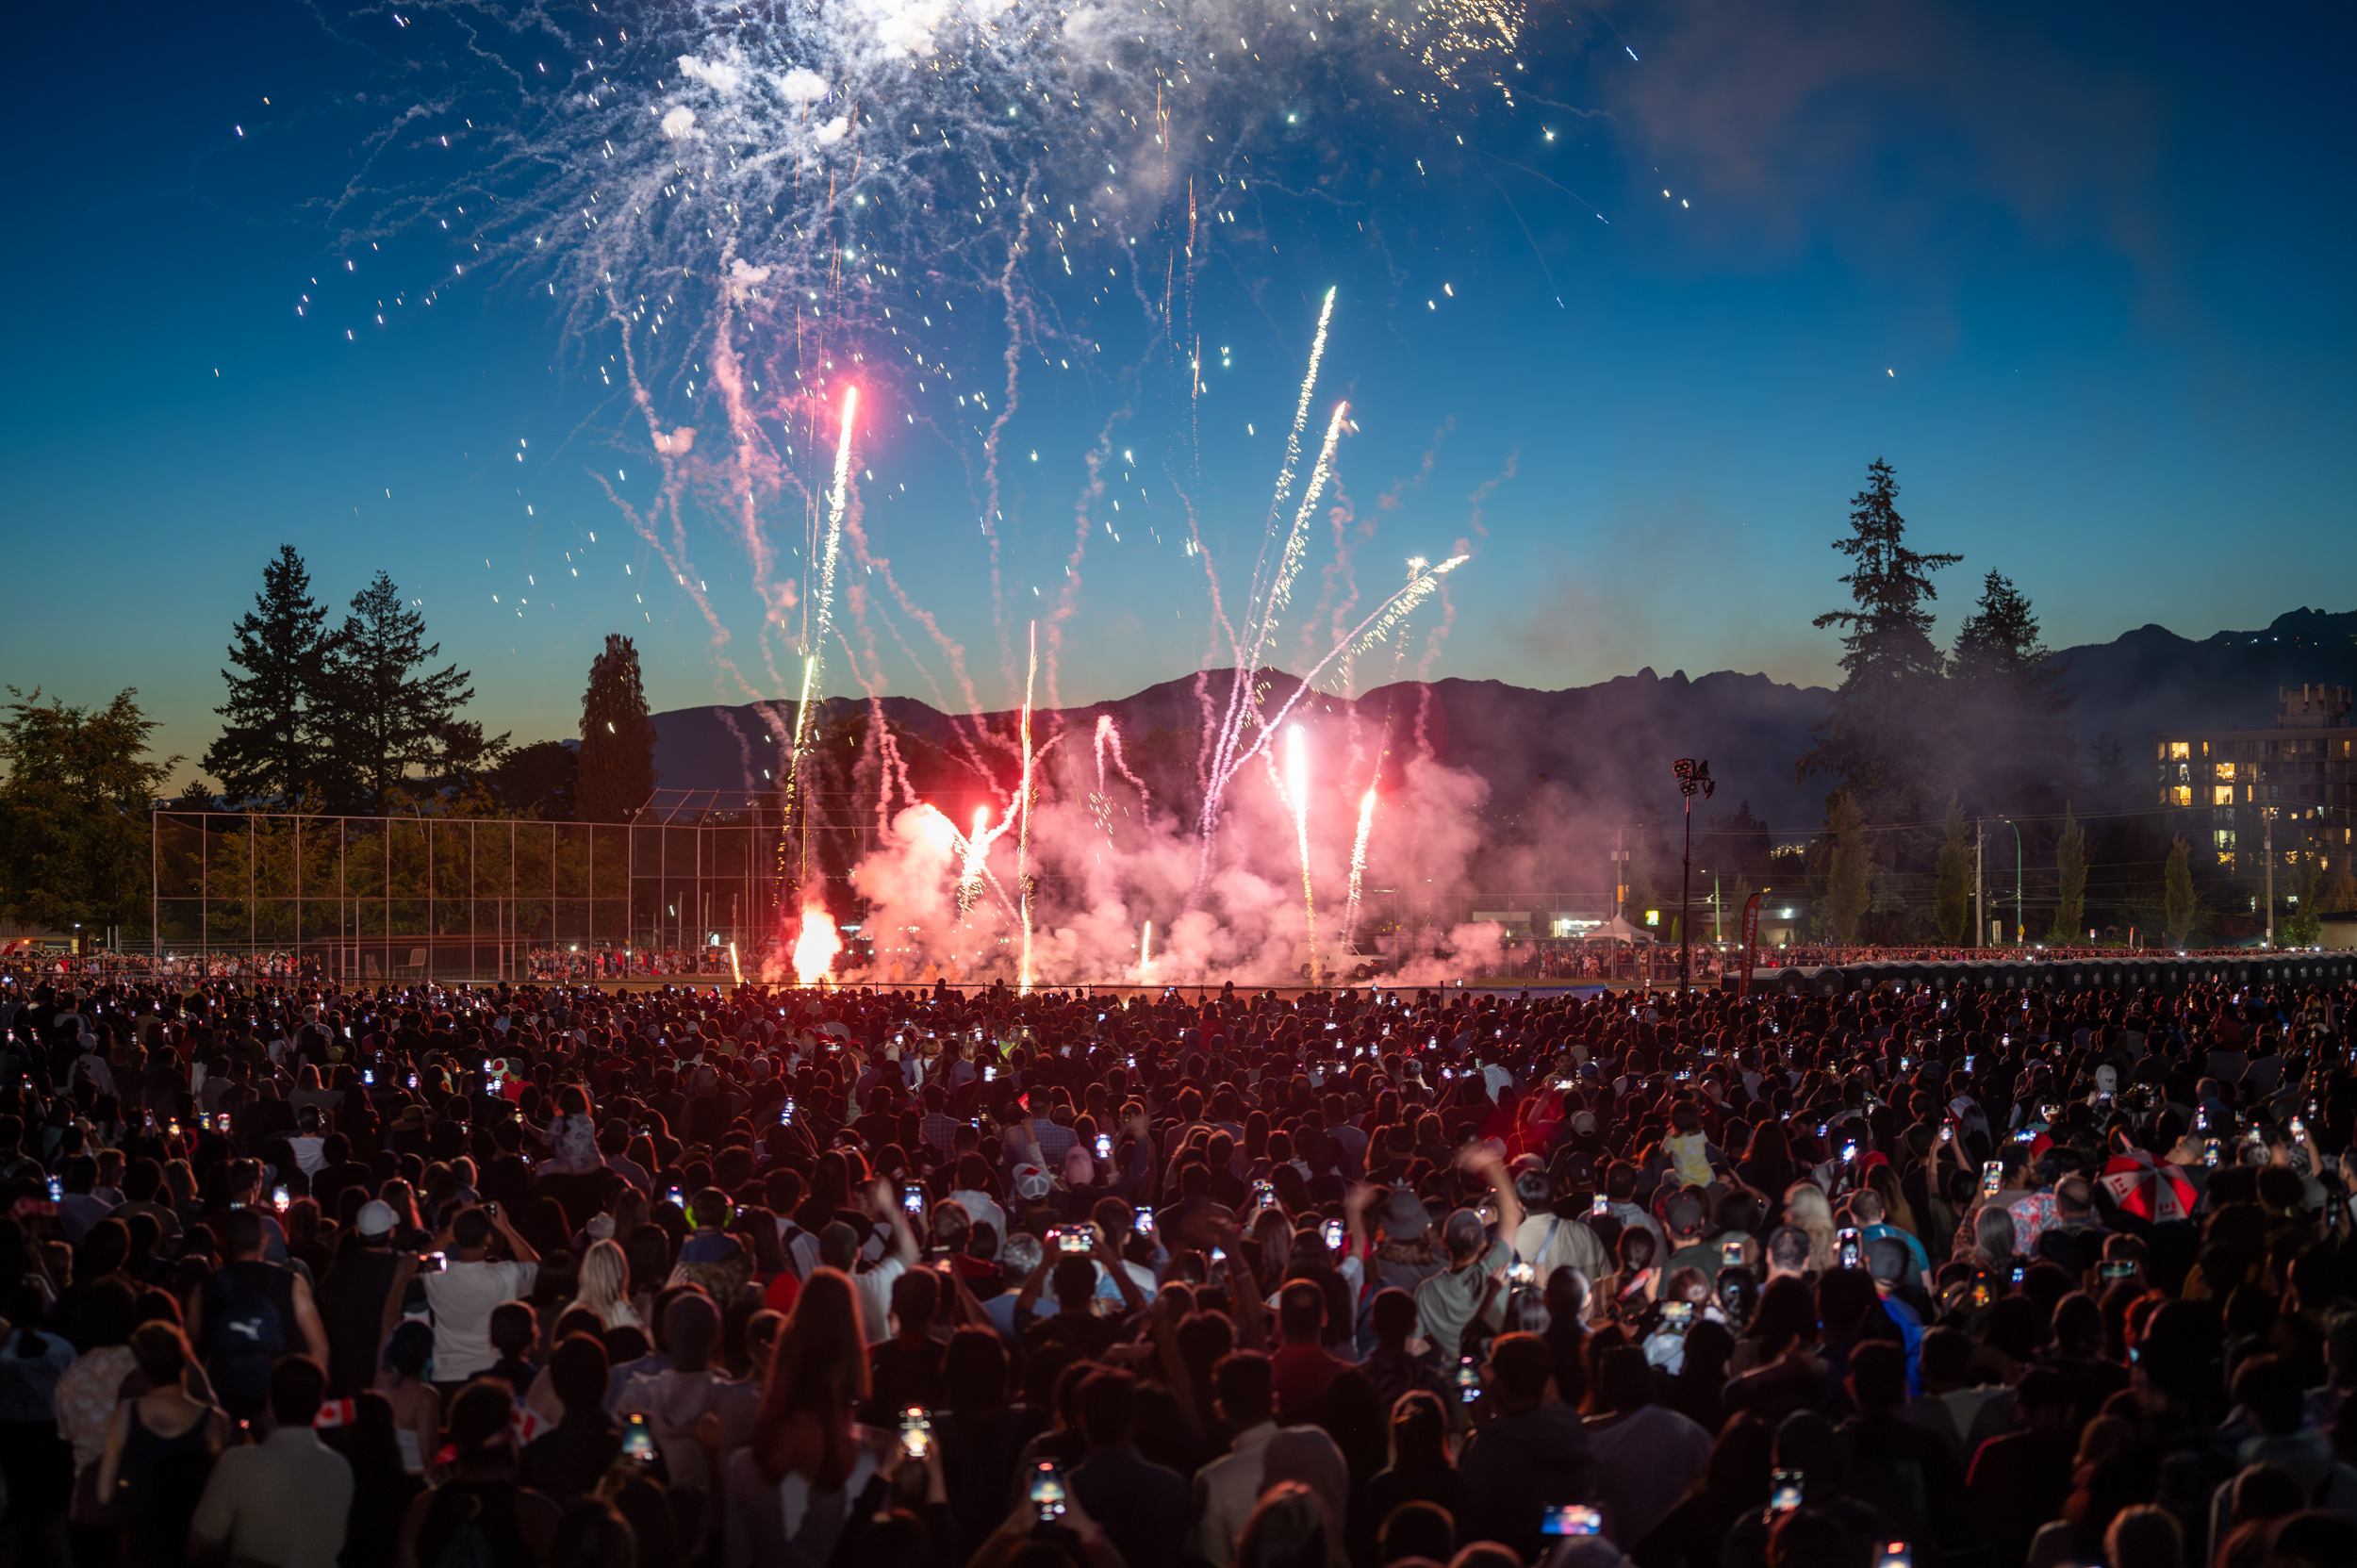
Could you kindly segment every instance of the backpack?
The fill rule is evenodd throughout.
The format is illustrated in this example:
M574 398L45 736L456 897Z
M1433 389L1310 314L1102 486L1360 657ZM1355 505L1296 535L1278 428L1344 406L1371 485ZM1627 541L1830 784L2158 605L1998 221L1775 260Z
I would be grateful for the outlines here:
M290 1312L278 1301L280 1292L271 1289L283 1272L268 1264L230 1263L216 1271L206 1285L204 1321L207 1373L223 1406L234 1414L251 1420L259 1415L267 1402L270 1371L275 1359L291 1346ZM284 1293L291 1306L291 1290Z

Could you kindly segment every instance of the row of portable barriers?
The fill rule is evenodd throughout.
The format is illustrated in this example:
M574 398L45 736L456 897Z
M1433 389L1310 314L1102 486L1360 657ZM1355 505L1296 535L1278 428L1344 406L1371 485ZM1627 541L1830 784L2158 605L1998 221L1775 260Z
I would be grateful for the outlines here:
M2099 990L2177 989L2191 985L2340 984L2357 979L2357 952L2334 951L2313 953L2265 952L2246 957L2167 957L2050 962L1920 963L1902 962L1755 971L1754 988L1788 996L1835 997L1883 987L2064 993ZM1727 976L1722 983L1729 991L1738 987L1738 977Z

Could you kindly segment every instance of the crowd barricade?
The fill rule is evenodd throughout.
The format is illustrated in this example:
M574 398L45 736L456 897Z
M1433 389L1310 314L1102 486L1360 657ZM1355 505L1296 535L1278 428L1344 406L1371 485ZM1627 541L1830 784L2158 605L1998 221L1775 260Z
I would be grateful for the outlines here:
M1906 990L1920 986L1941 993L1976 989L2013 993L2084 994L2100 989L2179 990L2191 985L2220 985L2239 989L2273 984L2327 985L2357 981L2357 953L2335 951L2299 952L2274 951L2247 955L2171 955L2071 958L2039 963L2017 958L1953 963L1926 960L1854 961L1838 965L1794 966L1755 973L1754 988L1786 997L1835 998L1893 986ZM1733 990L1738 981L1729 975L1723 988Z

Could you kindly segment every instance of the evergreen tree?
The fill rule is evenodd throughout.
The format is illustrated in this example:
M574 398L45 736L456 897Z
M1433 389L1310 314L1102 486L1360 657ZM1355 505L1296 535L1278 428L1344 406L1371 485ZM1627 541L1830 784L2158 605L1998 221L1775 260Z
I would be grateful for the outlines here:
M438 643L426 643L423 615L409 606L388 576L380 570L367 588L356 594L328 652L325 690L332 705L327 729L334 741L333 759L343 792L384 810L391 793L409 780L412 768L431 772L463 756L479 755L486 746L477 727L465 726L456 715L473 696L470 673L451 666L433 672L425 668L439 655Z
M1986 574L1981 599L1959 630L1949 668L1953 688L1952 752L1954 768L1971 781L1984 807L2012 811L2045 809L2066 779L2074 748L2066 718L2070 700L2058 689L2059 671L2052 667L2029 600L2002 573L1992 570Z
M146 718L131 687L122 691L103 710L74 707L9 687L12 701L0 710L0 760L8 770L0 784L0 914L22 923L63 931L79 922L90 935L105 925L144 924L148 909L150 814L157 792L183 758L145 761L156 722Z
M594 660L585 696L575 795L577 817L585 822L629 821L653 792L656 775L651 761L656 732L649 721L637 653L631 637L610 633L603 652Z
M2056 843L2056 863L2058 903L2052 940L2064 945L2085 940L2084 898L2088 861L2085 835L2066 803L2065 826Z
M227 703L215 710L225 721L223 731L200 762L232 800L295 801L319 782L322 740L317 730L326 640L321 632L327 610L312 597L305 563L291 545L283 545L276 558L266 565L255 607L235 623L228 659L242 674L221 671L229 688Z
M1823 917L1831 940L1841 945L1854 942L1872 902L1871 851L1866 841L1866 816L1854 793L1841 787L1827 797L1824 834L1827 846Z
M2164 875L2164 916L2169 943L2182 949L2189 943L2198 916L2198 902L2190 867L2190 848L2184 836L2176 836L2166 861Z
M1931 638L1933 586L1930 574L1963 559L1959 554L1922 554L1904 544L1905 523L1894 505L1898 488L1891 466L1879 458L1870 466L1867 487L1853 498L1850 536L1835 540L1832 547L1851 559L1854 569L1840 580L1852 589L1854 608L1830 611L1814 619L1815 627L1842 627L1844 678L1826 718L1817 726L1818 746L1796 766L1798 778L1829 774L1853 795L1859 810L1887 806L1900 814L1916 815L1927 771L1926 716L1938 710L1945 665Z
M1951 947L1960 945L1970 917L1970 901L1973 857L1966 821L1955 798L1952 795L1947 814L1945 836L1939 853L1935 880L1934 920L1941 941Z

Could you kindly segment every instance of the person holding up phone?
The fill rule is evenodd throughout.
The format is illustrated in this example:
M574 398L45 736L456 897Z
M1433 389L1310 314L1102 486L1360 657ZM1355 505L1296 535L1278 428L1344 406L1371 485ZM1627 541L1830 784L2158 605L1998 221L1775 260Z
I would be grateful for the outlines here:
M496 1203L464 1208L453 1216L437 1241L447 1263L439 1272L422 1274L427 1303L434 1315L436 1336L434 1364L437 1382L462 1382L494 1366L500 1355L489 1340L489 1313L502 1303L529 1296L538 1273L539 1254L511 1225ZM405 1290L407 1278L397 1277L393 1294Z

